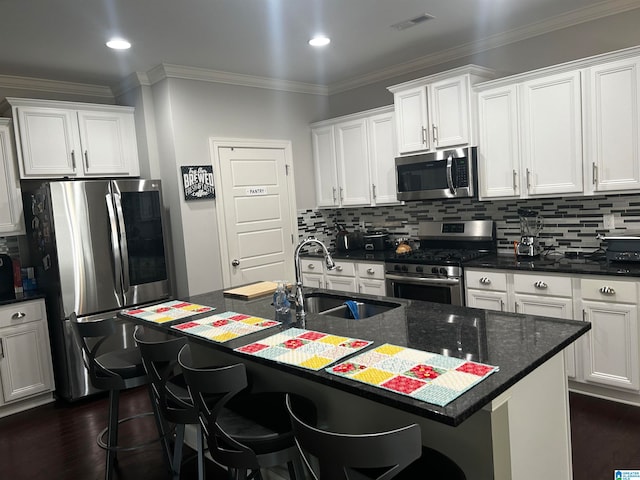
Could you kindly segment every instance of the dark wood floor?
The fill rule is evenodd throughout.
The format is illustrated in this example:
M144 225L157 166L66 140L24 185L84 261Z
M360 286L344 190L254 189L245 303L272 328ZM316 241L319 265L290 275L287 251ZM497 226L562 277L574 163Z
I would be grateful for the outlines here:
M72 404L59 402L0 419L0 478L37 480L42 479L73 480L90 480L103 478L104 452L95 443L96 436L106 423L107 397L99 397ZM606 401L572 393L570 397L572 430L574 480L607 480L613 478L613 469L640 469L640 408ZM154 446L131 453L123 453L119 455L120 479L153 480L167 478L160 447ZM121 416L150 410L146 389L123 393ZM143 439L156 432L152 417L123 424L122 431L128 438ZM182 478L196 478L195 465L191 462L184 465ZM208 464L207 480L225 478L224 473Z

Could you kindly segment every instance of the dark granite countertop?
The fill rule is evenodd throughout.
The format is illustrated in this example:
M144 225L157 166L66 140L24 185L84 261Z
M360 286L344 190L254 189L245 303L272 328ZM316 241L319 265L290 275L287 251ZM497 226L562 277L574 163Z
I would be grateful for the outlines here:
M26 301L45 298L45 294L35 291L31 292L17 293L15 298L9 299L0 300L0 306L13 304Z
M578 274L609 275L627 277L640 277L640 263L631 263L609 262L600 257L584 257L568 258L564 256L549 256L530 259L524 259L511 254L491 255L465 262L464 266L468 268L485 268L511 270L531 272L548 272Z
M351 320L308 313L305 328L312 330L375 341L372 348L385 342L415 349L456 356L498 366L498 371L444 407L438 406L329 374L322 370L312 371L251 356L252 361L305 378L449 425L456 426L578 338L590 329L590 323L491 311L417 301L357 294L361 297L395 302L402 305L390 311L361 320ZM224 297L221 291L181 299L215 307L217 312L232 311L268 318L275 317L270 296L246 301ZM288 326L275 327L221 344L191 337L195 341L236 356L240 362L249 360L247 356L231 350L275 333ZM152 327L178 334L167 324L157 325ZM146 325L151 323L140 320L134 321ZM305 289L307 293L319 290ZM176 320L173 324L186 320Z

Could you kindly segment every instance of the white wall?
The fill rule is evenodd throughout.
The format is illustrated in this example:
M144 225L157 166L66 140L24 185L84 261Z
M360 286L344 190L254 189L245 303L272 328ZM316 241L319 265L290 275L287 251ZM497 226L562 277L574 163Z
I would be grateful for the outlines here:
M327 97L215 83L170 78L153 85L160 169L165 199L170 211L178 296L192 295L223 288L219 250L221 249L216 221L216 200L184 201L180 175L180 166L193 165L210 165L212 161L209 143L210 137L290 140L292 144L294 173L296 181L296 198L298 208L311 208L316 206L312 178L311 142L309 124L326 115ZM224 186L216 185L217 192Z

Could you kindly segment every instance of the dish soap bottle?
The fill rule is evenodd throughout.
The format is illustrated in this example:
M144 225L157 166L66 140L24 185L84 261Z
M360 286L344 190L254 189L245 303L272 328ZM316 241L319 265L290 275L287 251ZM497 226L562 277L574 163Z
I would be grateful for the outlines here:
M274 292L273 299L273 303L275 310L275 320L285 324L290 322L291 318L290 306L290 302L288 297L288 293L284 282L278 282L276 291Z

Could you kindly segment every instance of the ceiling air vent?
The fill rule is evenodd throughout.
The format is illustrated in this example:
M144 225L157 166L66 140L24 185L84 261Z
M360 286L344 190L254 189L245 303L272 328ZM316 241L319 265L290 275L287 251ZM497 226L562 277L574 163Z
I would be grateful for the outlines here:
M425 13L425 14L420 15L410 19L402 21L390 26L399 31L406 29L425 22L436 17L433 16Z

